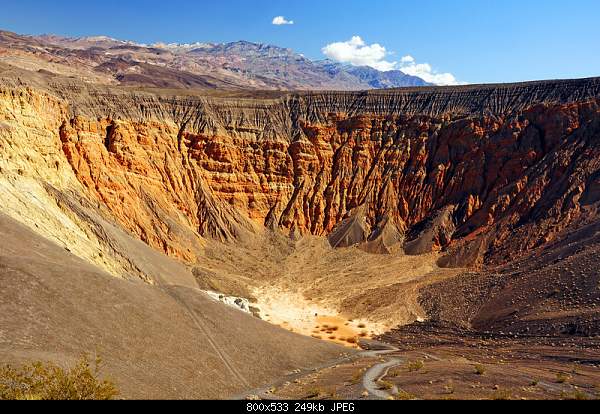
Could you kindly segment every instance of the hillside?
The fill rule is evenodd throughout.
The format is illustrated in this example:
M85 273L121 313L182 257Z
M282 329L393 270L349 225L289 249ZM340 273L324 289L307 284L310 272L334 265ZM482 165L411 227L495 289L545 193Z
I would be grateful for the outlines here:
M221 89L237 90L248 89L293 90L358 90L410 86L423 86L427 83L419 78L406 75L399 71L381 72L371 68L327 64L310 60L292 50L275 46L242 41L224 44L200 43L188 45L168 44L143 45L102 36L79 38L69 38L52 35L36 36L25 36L0 30L0 62L31 71L40 71L74 77L86 82L139 87Z
M557 343L576 338L577 345L594 355L599 316L596 262L600 157L600 79L558 80L518 84L406 88L364 92L268 92L137 87L86 82L76 78L4 65L0 67L0 204L3 244L0 248L4 318L0 320L0 355L3 361L46 358L63 362L97 346L109 357L110 372L129 397L226 397L267 384L288 373L333 361L361 338L376 337L393 343L415 338L461 334L460 340L485 332L495 338ZM249 300L263 321L209 299L206 290ZM316 338L348 346L337 347Z

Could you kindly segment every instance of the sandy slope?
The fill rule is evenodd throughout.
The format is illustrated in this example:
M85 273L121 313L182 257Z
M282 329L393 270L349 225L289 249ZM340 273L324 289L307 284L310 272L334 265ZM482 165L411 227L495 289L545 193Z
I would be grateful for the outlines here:
M297 368L305 368L339 356L343 349L313 339L295 335L216 302L191 287L165 285L163 289L136 281L126 281L115 278L76 257L2 214L0 220L0 340L0 359L3 363L42 359L67 364L84 352L101 354L105 361L105 373L116 382L124 398L223 398L269 382Z

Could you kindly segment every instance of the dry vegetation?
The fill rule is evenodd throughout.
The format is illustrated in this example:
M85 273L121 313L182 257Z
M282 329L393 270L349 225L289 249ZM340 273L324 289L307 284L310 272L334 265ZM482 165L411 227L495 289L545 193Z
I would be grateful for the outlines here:
M337 390L336 387L314 387L309 389L302 399L311 400L333 400L338 398Z
M424 362L420 360L416 360L418 361L409 362L408 365L408 371L411 372L417 372L423 369L424 367Z
M379 389L384 390L391 390L394 388L394 384L390 382L383 380L379 380L377 383L379 387Z
M412 394L402 390L400 390L397 395L396 398L396 399L401 400L415 400L416 398L416 396Z
M361 368L354 372L351 379L347 382L351 385L355 385L361 383L362 379L364 375L367 370L366 368Z
M481 364L477 364L474 366L475 372L476 374L482 376L485 374L486 370L485 366L484 366Z
M560 384L562 384L566 383L570 380L571 376L565 373L561 372L556 374L556 382Z
M110 400L115 398L119 393L114 384L107 380L100 379L101 359L96 359L92 364L87 357L82 357L77 364L67 370L51 363L36 362L16 368L8 365L0 369L0 400Z

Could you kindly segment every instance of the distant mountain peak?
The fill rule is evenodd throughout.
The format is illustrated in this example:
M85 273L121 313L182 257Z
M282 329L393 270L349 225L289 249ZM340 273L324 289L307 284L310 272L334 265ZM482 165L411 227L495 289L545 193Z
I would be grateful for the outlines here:
M179 44L158 42L150 45L116 39L110 36L64 37L50 34L39 36L24 36L8 32L0 32L0 48L4 48L3 53L18 55L20 59L13 59L11 63L29 71L31 67L71 76L79 70L84 81L118 84L175 88L218 88L300 90L358 90L428 85L422 79L407 75L400 71L382 72L370 67L359 67L341 63L328 59L313 61L291 49L270 44L241 40L225 43L196 42Z

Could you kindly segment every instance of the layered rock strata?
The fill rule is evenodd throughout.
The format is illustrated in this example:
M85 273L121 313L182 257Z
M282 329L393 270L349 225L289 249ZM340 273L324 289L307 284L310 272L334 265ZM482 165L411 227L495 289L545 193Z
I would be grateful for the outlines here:
M205 238L234 243L248 240L265 225L296 235L331 236L332 245L364 244L369 251L382 253L405 239L407 253L419 254L444 249L449 253L442 264L459 266L507 260L511 254L550 242L557 233L589 212L598 200L600 96L600 79L446 88L430 88L358 93L308 93L261 99L151 93L104 88L62 80L49 82L29 81L35 88L18 86L16 80L3 80L1 117L3 145L4 176L16 175L50 183L53 187L82 194L109 218L152 247L187 263L197 262Z

